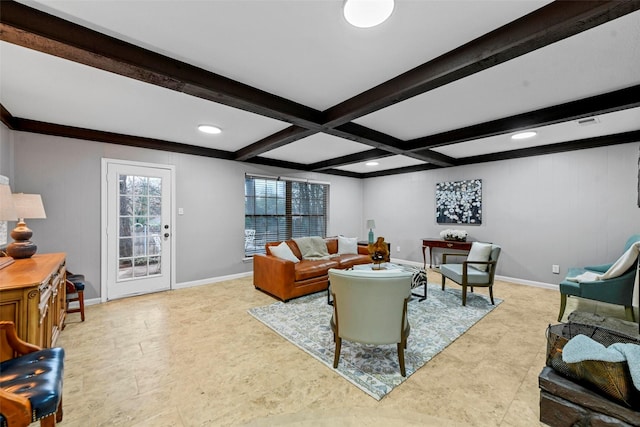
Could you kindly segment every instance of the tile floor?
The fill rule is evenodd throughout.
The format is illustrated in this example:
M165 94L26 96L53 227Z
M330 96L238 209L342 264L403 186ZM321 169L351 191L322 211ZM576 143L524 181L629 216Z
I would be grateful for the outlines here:
M274 299L253 288L251 277L214 284L130 298L86 307L86 322L80 323L78 314L71 314L57 344L66 349L63 427L112 426L158 427L247 425L252 426L294 425L299 426L539 426L539 395L537 376L544 365L546 348L545 328L556 321L560 295L555 291L497 281L494 288L495 296L504 300L500 306L379 402L375 400L296 347L290 344L248 314L247 308L273 303ZM569 298L567 314L575 309L624 316L624 309Z

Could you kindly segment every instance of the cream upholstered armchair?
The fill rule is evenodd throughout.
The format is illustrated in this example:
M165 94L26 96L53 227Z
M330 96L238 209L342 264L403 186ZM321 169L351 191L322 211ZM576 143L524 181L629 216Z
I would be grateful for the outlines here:
M334 334L335 347L334 368L337 368L343 339L360 343L381 345L396 343L401 374L406 377L404 354L410 330L410 326L407 317L407 303L411 296L411 283L412 273L398 270L344 270L330 269L328 273L332 291L334 312L330 324Z
M494 304L493 289L494 280L497 263L501 250L500 246L489 243L473 242L471 249L464 262L455 264L451 263L447 263L447 257L458 256L456 257L465 256L460 254L442 254L442 263L439 268L442 278L442 290L445 290L445 284L446 278L462 287L462 305L465 306L467 297L467 288L470 287L472 293L474 287L488 287L491 303Z

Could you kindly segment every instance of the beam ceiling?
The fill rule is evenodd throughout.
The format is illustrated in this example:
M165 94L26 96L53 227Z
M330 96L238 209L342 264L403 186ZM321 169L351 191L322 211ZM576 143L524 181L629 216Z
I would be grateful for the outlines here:
M13 116L2 106L0 119L12 129L194 154L240 161L289 167L296 169L362 177L375 176L380 174L352 174L333 168L371 159L400 154L424 161L425 165L382 172L386 174L428 169L547 153L556 150L570 150L595 144L607 145L612 143L611 138L595 139L586 143L577 141L483 156L455 159L431 150L436 147L502 134L529 127L547 125L639 106L639 86L446 132L405 141L352 122L353 120L557 42L640 9L640 1L626 0L622 1L556 1L324 111L319 111L312 108L84 27L13 1L1 1L0 40L151 84L289 123L290 127L254 142L235 152L210 149L172 142L39 122ZM372 150L311 164L303 164L265 159L259 155L318 133L324 133L371 146Z

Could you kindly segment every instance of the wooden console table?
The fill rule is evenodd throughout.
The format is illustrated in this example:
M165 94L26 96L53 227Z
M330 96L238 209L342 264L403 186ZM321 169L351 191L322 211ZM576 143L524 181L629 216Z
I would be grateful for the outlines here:
M0 319L14 322L19 337L28 342L46 348L54 346L59 334L63 327L66 313L66 265L64 253L52 253L50 254L37 254L27 259L18 259L12 264L0 270Z
M469 251L471 247L472 243L471 242L451 241L447 241L442 239L430 238L422 238L422 249L424 266L422 267L426 268L426 257L425 250L428 246L429 249L430 259L429 267L432 268L433 264L432 257L434 248L441 248L458 250Z

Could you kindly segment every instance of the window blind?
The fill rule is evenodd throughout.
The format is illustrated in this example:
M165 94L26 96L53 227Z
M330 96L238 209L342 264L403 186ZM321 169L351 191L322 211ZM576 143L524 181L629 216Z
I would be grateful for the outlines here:
M245 175L245 256L251 256L257 253L265 253L265 242L280 241L298 237L317 235L322 237L326 236L329 193L329 184L281 178Z

